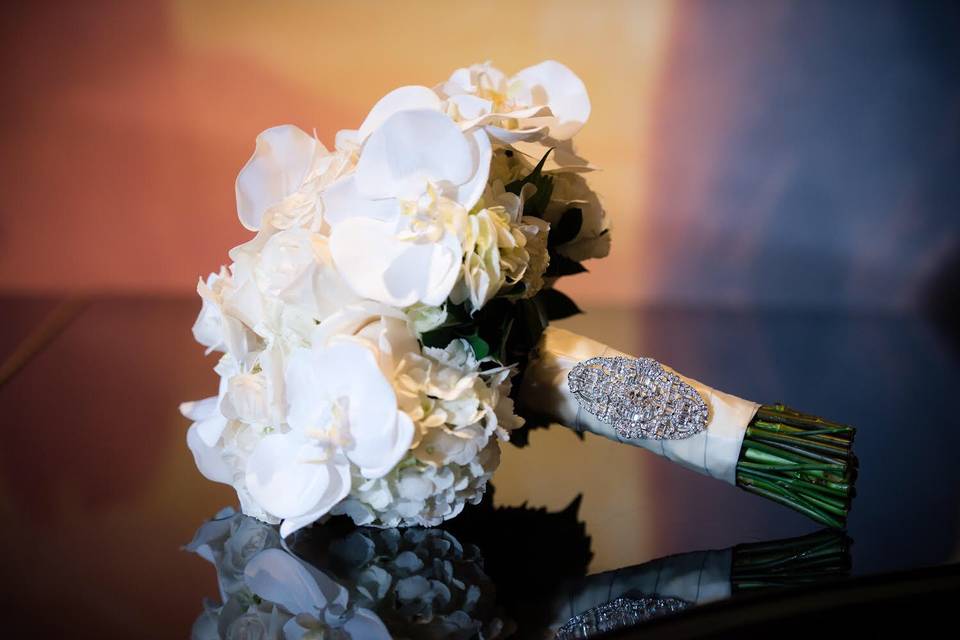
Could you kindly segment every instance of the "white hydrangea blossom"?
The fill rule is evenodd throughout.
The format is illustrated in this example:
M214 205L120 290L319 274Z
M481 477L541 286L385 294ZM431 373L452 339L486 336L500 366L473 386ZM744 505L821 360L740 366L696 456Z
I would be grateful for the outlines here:
M454 341L446 349L424 348L423 355L409 354L400 365L398 392L406 411L414 420L417 431L410 454L385 476L375 479L359 479L353 492L334 512L348 514L359 524L376 524L390 527L412 525L434 526L458 514L466 503L475 504L481 499L487 483L499 464L499 441L509 439L509 432L523 423L513 412L513 404L508 394L510 370L502 367L483 372L466 341Z

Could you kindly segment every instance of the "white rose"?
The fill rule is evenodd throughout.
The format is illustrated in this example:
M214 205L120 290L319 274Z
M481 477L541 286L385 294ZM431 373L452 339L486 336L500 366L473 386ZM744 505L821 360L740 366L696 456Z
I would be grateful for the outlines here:
M263 294L304 312L316 320L321 320L348 304L356 302L360 299L352 292L334 266L326 237L301 228L295 228L274 233L263 243L254 260L254 277L260 290Z
M238 360L246 360L252 352L259 348L259 339L249 326L244 323L242 316L228 300L235 296L236 288L236 278L225 268L221 268L220 273L211 273L206 282L200 281L197 289L202 301L202 308L193 327L194 338L201 344L208 347L206 352L219 351L229 353Z
M216 351L226 351L226 344L223 315L220 306L219 292L225 280L229 279L229 274L224 267L219 273L211 273L206 281L200 280L197 289L202 301L201 310L192 328L192 332L196 341L207 348L206 354Z

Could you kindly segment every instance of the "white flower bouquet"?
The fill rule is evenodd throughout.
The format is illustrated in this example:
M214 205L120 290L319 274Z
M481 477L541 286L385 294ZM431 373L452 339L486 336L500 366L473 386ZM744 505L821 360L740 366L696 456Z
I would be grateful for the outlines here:
M794 506L839 527L848 507L855 461L849 453L851 429L786 414L748 448L747 428L768 429L756 420L758 406L673 375L674 391L635 376L612 386L575 365L610 351L598 343L546 328L549 321L579 312L574 302L552 287L557 278L585 271L582 261L607 255L611 238L604 208L584 177L593 167L574 150L573 138L591 114L585 84L566 66L550 60L508 76L488 64L460 69L436 87L406 86L390 92L374 105L358 129L338 132L333 150L291 124L264 130L235 184L240 221L257 235L229 252L232 263L198 284L203 305L193 331L199 343L221 354L214 370L221 376L218 396L182 404L181 411L193 421L186 439L203 476L235 487L244 513L279 526L283 537L330 514L347 514L357 523L379 526L435 525L479 501L499 462L500 444L523 425L511 396L550 419L639 445L658 442L657 453ZM626 413L642 428L623 431ZM738 464L743 450L762 454Z

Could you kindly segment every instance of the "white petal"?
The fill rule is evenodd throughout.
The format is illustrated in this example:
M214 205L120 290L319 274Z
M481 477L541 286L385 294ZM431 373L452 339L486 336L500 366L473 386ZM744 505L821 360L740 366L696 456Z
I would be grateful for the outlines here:
M455 199L469 212L483 195L491 165L492 151L489 137L483 129L476 129L468 135L471 145L471 152L473 159L475 171L469 180L459 186Z
M356 608L353 615L344 625L343 628L353 639L374 640L388 640L392 637L384 624L374 612L364 608Z
M219 397L214 396L198 401L181 403L180 410L183 415L195 421L194 426L196 435L206 447L214 448L228 422L219 409ZM225 386L222 380L221 387Z
M410 275L415 279L406 290L395 292L388 289L384 276L385 272L404 250L406 244L397 239L393 225L365 218L354 218L345 221L333 228L330 239L331 254L338 270L351 288L360 296L397 307L405 307L415 303L426 285L426 277L418 273Z
M233 475L229 467L222 457L220 450L206 445L197 433L197 425L193 424L187 431L187 444L193 455L197 467L203 476L212 481L232 485Z
M218 396L212 396L201 400L180 403L179 410L183 416L194 421L199 421L204 420L218 413L217 406L219 400Z
M358 295L399 308L407 307L417 302L435 306L444 303L459 275L462 251L458 238L452 233L446 233L437 243L419 243L398 239L393 226L367 219L354 219L337 226L333 231L330 244L332 256L339 272Z
M385 377L370 349L356 341L342 341L314 351L302 349L292 353L288 360L287 379L287 392L290 403L287 420L294 429L307 432L330 420L330 402L346 402L350 442L343 449L350 461L357 465L366 477L380 477L394 467L410 448L414 431L412 422L406 414L398 412L395 391Z
M344 129L338 131L335 135L335 149L339 151L353 151L360 147L360 141L357 130Z
M287 620L282 629L283 631L283 640L302 640L306 637L307 633L312 633L312 631L300 626L296 617L293 617Z
M293 556L280 549L275 548L261 551L248 562L244 570L244 581L251 592L269 602L278 604L294 615L302 613L316 614L332 604L346 601L346 590L327 576L316 569L298 560Z
M406 316L397 308L371 301L359 301L353 304L346 305L323 320L310 335L310 342L315 346L326 346L333 339L339 336L352 336L357 334L364 328L385 318L394 318L400 320L405 320Z
M408 242L403 242L403 249L384 272L383 278L387 291L398 299L410 292L416 292L415 298L409 303L397 306L405 306L417 302L434 306L440 306L449 295L459 275L462 258L462 250L459 242L453 234L447 233L436 244Z
M471 120L482 117L490 113L492 109L492 102L474 95L466 94L451 96L449 102L456 105L460 118L467 120Z
M298 530L311 524L331 511L335 506L343 501L349 493L351 486L350 466L344 458L338 457L332 467L331 483L327 493L321 501L317 504L315 509L299 517L285 519L282 523L279 530L281 537L285 538Z
M488 124L485 129L490 136L501 142L508 144L512 144L518 142L530 142L542 139L547 134L549 130L547 126L543 126L520 129L506 129Z
M548 60L518 72L514 77L522 82L529 93L530 104L548 104L557 120L558 125L551 127L550 136L558 140L570 139L589 118L591 107L586 88L581 79L568 68L556 61Z
M468 120L459 123L462 130L466 131L478 126L485 126L495 123L499 123L506 119L510 119L524 121L534 118L552 118L553 114L548 105L535 105L530 107L504 112L493 112Z
M368 425L393 425L396 408L396 397L392 387L383 376L371 351L357 342L340 342L329 347L315 350L300 349L293 352L288 359L286 378L288 404L288 422L294 430L303 433L321 426L329 419L330 403L343 398L349 399L350 428L373 428Z
M257 138L254 154L239 173L236 182L236 193L238 214L243 225L250 230L259 230L265 210L281 201L300 187L312 164L319 145L317 140L293 125L282 125L265 130Z
M330 488L332 476L328 463L321 461L322 456L317 447L295 432L284 434L274 434L264 437L257 445L247 461L246 483L251 496L268 512L280 518L294 518L315 510L317 504L322 501Z
M457 185L467 182L476 173L475 156L459 127L446 115L435 110L400 111L392 115L367 139L356 169L357 187L360 193L371 199L394 197L413 201L424 193L427 181Z
M457 95L466 92L474 92L477 88L473 82L470 68L459 68L452 73L448 81L442 85L447 95Z
M370 111L358 131L358 138L361 143L391 116L400 111L424 109L428 110L439 111L441 107L441 101L435 92L427 87L414 85L401 87L392 91L379 100Z
M218 410L218 414L204 420L195 423L198 437L209 447L214 447L219 440L223 432L226 428L228 421L223 415L220 415Z
M374 200L361 195L357 187L357 182L355 174L350 174L342 178L328 187L321 196L324 204L324 220L332 226L336 226L345 220L354 217L365 217L383 221L391 221L396 219L400 212L400 203L394 198Z
M415 428L408 414L398 411L395 426L387 432L377 433L357 433L355 446L346 452L349 458L358 465L363 476L367 478L379 478L391 471L405 456L409 450L412 442Z

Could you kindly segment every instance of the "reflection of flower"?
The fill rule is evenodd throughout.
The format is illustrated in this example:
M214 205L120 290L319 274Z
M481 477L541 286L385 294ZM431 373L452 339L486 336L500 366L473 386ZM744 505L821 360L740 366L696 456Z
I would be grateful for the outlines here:
M377 613L395 636L413 638L494 638L499 636L505 624L495 613L495 588L484 572L479 550L471 545L464 546L448 532L438 529L358 529L344 538L333 542L329 547L331 567L344 582L351 585L358 603Z
M187 548L208 560L216 567L223 605L206 602L203 612L194 625L192 635L193 640L242 640L253 639L299 640L311 638L371 640L392 637L374 612L350 602L347 590L318 569L303 562L281 547L279 535L273 527L226 509L211 521L203 525Z

